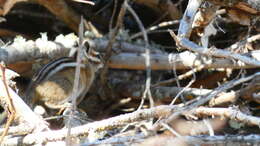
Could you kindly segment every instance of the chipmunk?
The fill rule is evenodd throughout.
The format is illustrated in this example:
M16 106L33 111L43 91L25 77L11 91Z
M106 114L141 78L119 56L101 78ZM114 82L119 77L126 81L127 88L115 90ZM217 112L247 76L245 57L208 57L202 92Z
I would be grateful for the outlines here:
M54 109L60 109L65 107L65 105L68 101L72 94L75 72L77 64L76 57L77 52L75 51L68 57L63 57L56 60L50 62L42 67L37 74L35 74L30 85L29 86L27 91L26 98L27 102L31 104L43 104L49 108ZM95 77L96 71L103 66L103 65L99 57L99 53L92 49L87 41L84 42L82 53L82 61L80 65L81 69L80 70L80 75L79 86L77 94L77 103L79 103L83 98L88 91Z

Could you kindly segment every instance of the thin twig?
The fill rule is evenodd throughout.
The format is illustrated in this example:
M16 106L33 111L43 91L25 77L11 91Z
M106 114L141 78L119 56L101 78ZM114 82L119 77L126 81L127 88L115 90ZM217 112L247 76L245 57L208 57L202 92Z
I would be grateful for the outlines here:
M116 36L118 33L120 28L122 27L123 23L123 19L125 15L126 8L123 5L120 10L119 14L117 18L117 22L115 27L116 28L112 29L112 22L110 24L111 30L109 32L109 40L105 48L104 65L101 71L100 76L100 80L105 92L105 94L101 96L108 96L109 94L113 97L114 96L113 93L109 93L109 91L110 87L107 85L108 81L107 80L108 64L112 55L112 50L113 44L114 44L116 40ZM112 21L114 20L110 20Z
M2 74L2 79L5 89L5 90L7 94L7 99L8 113L9 111L8 115L8 119L5 126L5 129L0 138L0 145L3 141L3 138L7 135L9 128L13 121L16 115L16 113L13 103L12 99L10 95L6 81L5 70L6 69L4 64L5 63L1 62L0 66Z
M153 32L154 30L159 29L163 27L164 27L177 24L179 23L179 20L175 20L171 21L163 22L157 25L149 27L149 28L145 30L147 33ZM134 39L142 35L142 32L141 32L134 34L131 36L130 35L130 39Z
M34 41L32 40L26 40L23 38L16 38L12 44L0 48L0 60L3 60L6 64L10 64L22 61L34 61L40 58L43 59L49 59L58 58L66 55L74 45L78 39L74 34L64 35L58 35L54 41L50 41L43 38L39 38ZM191 67L195 67L199 65L204 64L206 69L211 68L229 68L233 69L246 68L256 68L257 66L248 64L244 64L239 61L230 60L230 58L211 58L210 60L213 61L209 64L205 64L204 62L209 59L202 59L203 57L197 53L193 53L189 51L185 51L180 53L171 53L169 54L159 50L151 46L150 48L151 54L150 53L151 61L151 70L168 70L172 69L169 59L174 59L179 61L176 64L176 69L187 69ZM108 68L119 69L142 70L146 69L145 62L145 54L142 53L145 52L145 47L139 45L135 45L125 42L115 42L112 48L121 53L112 55L108 63ZM107 48L109 41L107 40L93 39L95 40L89 40L90 44L94 44L98 52L105 52ZM258 51L252 51L243 55L254 56L258 60L260 59L259 55L252 55ZM196 65L193 63L196 62Z
M143 105L144 101L148 95L148 98L150 103L150 107L152 107L154 106L154 102L152 97L150 88L151 84L151 68L150 53L148 37L144 27L138 16L128 3L127 0L126 0L124 4L128 11L132 14L136 21L143 34L144 39L145 43L145 57L146 75L146 85L145 90L143 94L142 100L140 106L139 105L138 109L141 109Z
M95 5L95 3L90 1L84 0L71 0L77 2L91 5Z
M14 91L9 87L7 87L13 102L14 107L16 112L16 116L15 118L18 123L24 123L27 127L28 128L23 130L27 131L40 132L40 131L47 130L49 129L47 124L40 116L35 114L25 103L17 94L15 91ZM0 92L0 97L5 97L4 98L0 98L1 100L0 102L2 107L4 107L7 112L9 109L5 107L4 103L6 103L7 102L3 100L8 98L5 92ZM0 81L0 89L4 90L5 88L4 82L1 79Z
M180 24L177 37L174 37L174 39L177 45L181 47L192 51L197 52L201 54L209 56L222 57L238 60L244 63L253 65L258 66L260 66L260 61L257 60L253 58L226 50L222 49L212 48L208 48L200 46L197 44L189 40L190 34L191 36L192 26L196 13L199 7L203 1L201 0L190 0L186 9L183 17Z
M200 46L193 42L185 38L179 38L178 43L182 47L192 51L197 52L204 55L210 56L221 57L238 60L242 62L243 63L249 64L251 65L260 66L260 61L256 60L255 58L249 57L245 55L243 55L226 50L214 48L205 48L201 46Z
M189 71L185 73L180 75L176 78L174 78L158 82L152 85L152 87L164 86L168 84L173 83L177 80L182 80L190 76L199 71L200 71L205 68L205 65L200 65L197 67L193 68Z
M193 77L191 81L177 94L170 104L171 105L173 105L180 95L181 95L184 100L183 94L185 91L186 90L196 81L196 77L195 73L193 73Z
M70 106L69 108L70 112L68 121L67 125L68 127L68 131L66 141L66 145L71 145L71 126L72 118L76 109L77 100L79 93L78 95L80 76L80 72L81 68L80 66L82 58L83 41L84 33L84 22L83 17L81 17L81 21L79 27L79 47L77 49L77 59L76 57L77 64L75 72L75 75L73 87L72 94L70 98L71 105L68 106Z
M181 135L167 124L165 123L161 123L163 127L170 131L172 134L178 137L181 137Z
M242 112L236 108L232 107L226 108L212 108L204 107L200 107L190 111L194 114L198 116L217 116L229 118L229 119L234 120L245 123L245 124L249 125L260 126L260 118L255 116L249 115L246 114Z
M182 94L177 94L179 95L175 97L175 98L171 103L171 105L174 104L175 100L177 100L180 95L181 99L181 100L184 104L186 101ZM178 77L178 76L176 72L176 64L175 66L176 62L174 61L172 62L173 66L173 73L175 78L179 78ZM182 87L180 85L180 84L179 80L177 79L176 82L178 88Z
M114 18L115 18L117 8L118 2L118 0L114 0L114 5L112 14L111 19L111 21L109 23L109 30L112 31ZM113 2L112 0L111 2Z
M116 137L112 137L107 139L95 141L94 142L90 142L82 144L83 146L94 145L107 145L105 144L114 145L120 145L120 144L124 145L128 145L129 142L129 146L130 145L137 142L142 142L147 136L147 135L140 133L142 134L136 134L133 136L126 136Z
M127 124L139 121L142 121L146 119L156 118L161 116L166 117L171 113L180 107L176 106L161 105L163 106L159 106L148 109L142 109L138 111L131 113L121 115L107 119L99 121L94 122L80 126L74 127L71 130L71 136L73 137L77 137L85 135L86 136L91 132L101 132L107 130L116 128L121 127ZM53 131L39 132L31 134L29 134L22 138L23 140L16 139L18 145L18 143L27 144L38 144L53 141L63 140L66 136L68 131L67 128L65 129L57 130ZM16 140L11 138L10 141L11 141Z
M200 96L195 99L188 102L187 103L184 107L180 107L178 111L174 113L168 118L164 121L162 122L167 123L168 123L175 119L178 116L182 113L186 111L192 110L192 109L204 104L213 98L220 93L225 91L235 86L253 79L254 78L260 75L260 72L259 72L257 73L256 73L247 77L243 77L239 79L230 81L212 91L212 92L205 96ZM158 129L160 126L160 124L155 124L153 130Z

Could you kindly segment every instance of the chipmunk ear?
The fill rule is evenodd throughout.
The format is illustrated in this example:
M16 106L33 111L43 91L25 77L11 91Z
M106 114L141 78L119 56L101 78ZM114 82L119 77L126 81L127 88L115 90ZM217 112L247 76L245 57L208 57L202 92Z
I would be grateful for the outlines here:
M71 47L68 57L76 58L77 54L77 47L73 47L72 49Z

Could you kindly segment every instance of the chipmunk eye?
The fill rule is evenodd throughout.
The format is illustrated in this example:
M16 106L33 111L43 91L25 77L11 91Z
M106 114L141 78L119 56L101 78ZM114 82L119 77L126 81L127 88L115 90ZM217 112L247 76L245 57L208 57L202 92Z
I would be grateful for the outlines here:
M88 54L90 53L90 46L89 42L85 40L83 43L83 47L84 55L85 53Z

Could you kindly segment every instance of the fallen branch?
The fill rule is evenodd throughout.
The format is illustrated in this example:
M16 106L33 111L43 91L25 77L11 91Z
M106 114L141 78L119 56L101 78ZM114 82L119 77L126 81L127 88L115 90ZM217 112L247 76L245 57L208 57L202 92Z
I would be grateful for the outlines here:
M132 144L134 143L141 142L145 139L144 138L148 137L147 136L143 134L137 134L133 136L125 136L117 137L113 137L103 140L92 142L81 144L84 145L97 145L112 144L126 144L128 142Z
M154 70L172 70L173 66L172 62L175 62L175 65L176 69L189 69L203 64L208 61L204 59L199 59L202 57L199 55L187 51L177 54L151 54L151 69ZM144 54L136 53L121 53L111 57L111 59L109 63L109 67L111 68L118 69L128 69L139 70L143 70L145 69L145 65L144 60L145 60L145 56ZM258 66L252 65L247 65L240 62L233 61L228 59L224 59L216 58L215 59L211 59L211 63L209 64L205 64L204 68L206 69L211 68L230 68L234 69L245 68L255 68Z
M132 143L130 144L136 143L140 144L140 142L143 142L143 144L152 144L165 145L169 144L169 145L173 144L184 145L208 145L221 144L226 145L231 144L235 144L239 145L244 144L246 145L251 144L251 145L258 144L260 141L260 135L253 134L249 135L239 135L241 136L235 135L223 135L225 136L220 135L216 135L212 136L208 135L188 136L184 136L176 138L177 137L171 136L163 136L165 135L160 136L152 137L148 139L144 139L148 137L142 134L138 134L134 136L117 137L112 139L110 139L89 143L84 143L87 145L109 144L121 144Z
M197 52L204 55L218 57L230 58L233 59L238 60L247 64L249 64L254 65L259 67L260 65L260 61L257 60L251 57L250 57L236 53L234 53L230 51L222 49L212 48L205 48L194 43L185 38L179 38L178 42L180 46L187 49L192 51Z
M184 140L191 144L217 144L215 143L219 144L223 143L223 145L227 145L231 143L233 144L240 145L244 143L245 145L252 144L256 144L260 142L260 135L250 134L252 135L228 135L220 136L222 135L211 136L207 136L203 135L199 136L186 136L182 138L186 139Z
M243 77L239 79L230 81L212 91L212 92L205 96L200 96L195 99L191 100L192 101L187 102L185 106L178 108L178 111L177 111L167 118L167 119L161 121L164 123L169 123L175 119L181 114L191 110L195 108L204 104L212 99L222 92L224 92L229 89L233 88L235 86L253 79L259 76L260 74L260 72L258 72L254 74L247 77ZM153 128L155 130L161 127L160 123L156 124L155 125Z
M76 127L72 128L71 131L71 137L87 136L90 132L98 132L107 130L115 128L121 127L130 123L138 121L146 120L152 118L165 117L172 113L173 112L179 107L176 106L158 106L153 108L140 110L135 112L118 116L103 120ZM17 138L13 138L7 139L3 141L3 144L10 144L8 143L17 144L28 144L32 145L33 144L39 144L49 141L47 142L53 141L64 140L67 134L67 129L63 129L61 130L42 132L40 132L26 135L23 139L22 137Z
M208 48L200 46L193 42L189 40L190 34L191 36L192 27L197 11L202 2L201 0L190 0L180 24L180 26L178 32L178 36L175 35L173 31L170 32L176 43L179 47L183 48L208 56L221 57L238 60L244 63L249 64L260 67L260 61L257 59L229 51L228 50L213 48Z
M26 124L28 129L26 130L24 129L22 133L24 133L24 131L30 132L32 131L37 132L48 129L47 123L33 112L24 102L9 86L8 88L9 92L12 99L15 111L16 111L15 118L16 121L21 124L21 123ZM3 108L7 106L4 106L6 102L5 99L7 99L7 95L6 92L0 92L0 102ZM5 89L4 84L2 80L0 80L0 87L1 91L4 91ZM10 127L10 131L12 131L11 129ZM6 109L5 109L6 111L8 110ZM2 133L2 130L1 131Z
M0 138L0 144L2 143L3 139L7 134L10 126L14 121L15 115L16 117L16 112L14 107L13 102L8 89L6 74L6 67L4 63L2 61L0 64L0 68L2 76L2 82L4 86L5 90L7 96L5 96L5 101L7 104L7 109L4 110L7 111L8 111L8 117L7 121L5 125L5 129L2 134Z
M216 145L214 144L221 145L258 145L260 141L260 135L255 134L247 135L239 135L235 134L237 135L223 135L225 136L219 135L211 136L207 135L189 136L183 136L179 138L171 137L162 137L165 139L161 142L165 142L166 141L171 144L174 142L182 141L182 144L189 145Z
M217 116L224 117L241 122L242 122L248 125L253 126L251 125L258 126L260 125L260 118L258 117L253 116L249 115L243 113L237 109L233 108L214 108L200 107L193 110L192 109L192 113L196 114L198 116L206 116L204 115L211 116Z
M37 39L35 42L30 40L28 41L22 38L19 38L14 41L14 43L8 46L0 48L0 60L3 60L5 63L10 64L19 62L24 61L34 61L38 59L52 59L67 55L70 49L74 47L77 41L77 37L72 34L65 36L61 35L56 38L55 41L48 41L46 36L42 36L42 38ZM243 63L234 61L227 59L215 58L210 60L197 54L189 52L188 51L176 54L161 53L155 49L151 49L151 70L170 70L174 68L172 63L176 63L175 64L176 69L189 69L203 64L205 69L210 68L230 68L234 69L245 68L254 68L258 66L254 65L247 65ZM108 64L110 68L119 69L145 70L145 53L140 52L144 52L145 48L137 45L131 45L127 43L122 43L122 48L114 50L121 50L122 52L112 56ZM101 44L99 39L95 44L95 40L90 40L90 44L94 47L101 52L106 48L103 48L108 41L105 41ZM120 43L116 43L113 47L120 47ZM250 52L253 53L254 51ZM247 54L250 55L250 53Z
M170 87L166 87L160 86L158 87L151 88L151 91L154 99L157 100L163 101L167 101L169 102L173 100L175 96L177 96L182 90L182 95L187 99L191 99L195 98L199 96L205 96L214 90L206 89L192 88L188 88ZM137 99L138 101L141 97L144 89L144 85L131 83L127 82L123 82L115 85L115 91L118 95L119 97L117 98L124 97L130 97L133 99ZM239 94L236 92L231 91L229 92L223 92L219 94L213 99L209 102L210 106L223 105L223 104L232 103L236 101L237 98L238 100Z

